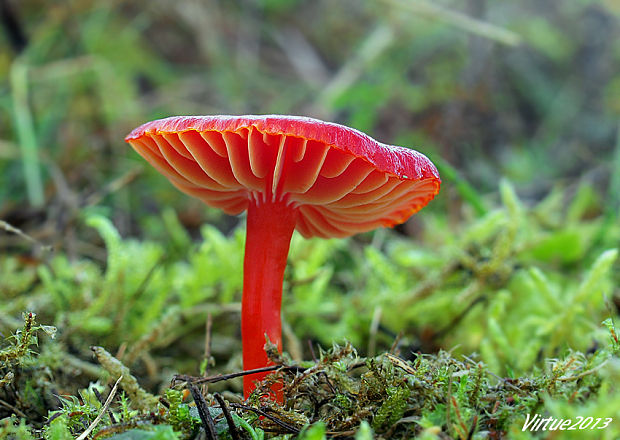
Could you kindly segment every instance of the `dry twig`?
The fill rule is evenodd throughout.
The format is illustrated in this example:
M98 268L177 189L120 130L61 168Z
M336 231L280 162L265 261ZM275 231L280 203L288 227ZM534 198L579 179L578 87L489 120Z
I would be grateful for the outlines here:
M117 391L119 384L123 377L122 374L117 380L103 406L100 412L95 419L88 427L76 440L85 440L88 436L101 420L104 414L107 412L108 408L112 401Z

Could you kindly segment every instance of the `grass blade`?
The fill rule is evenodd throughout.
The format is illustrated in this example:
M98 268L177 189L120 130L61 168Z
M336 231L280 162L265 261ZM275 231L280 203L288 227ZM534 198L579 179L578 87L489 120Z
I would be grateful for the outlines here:
M36 206L42 206L44 202L44 196L42 180L38 154L38 146L31 114L28 103L28 66L20 62L15 62L12 66L10 72L10 81L11 87L16 130L21 151L24 176L25 176L28 199L31 205Z

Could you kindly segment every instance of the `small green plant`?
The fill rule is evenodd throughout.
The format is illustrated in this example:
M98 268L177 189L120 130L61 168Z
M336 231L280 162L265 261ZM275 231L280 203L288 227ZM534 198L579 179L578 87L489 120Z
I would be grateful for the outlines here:
M168 415L168 422L173 428L176 431L184 432L188 435L195 432L197 430L200 423L200 419L192 417L188 404L183 402L183 392L176 390L170 389L166 391L166 398L169 402Z
M46 409L53 387L49 368L45 365L37 363L36 354L32 347L38 345L38 333L43 332L54 338L57 329L50 326L38 325L35 319L36 315L32 312L23 314L24 323L21 329L2 341L2 349L0 349L0 400L6 403L0 406L0 420L6 417L18 415L24 418L28 417L40 422L46 414Z

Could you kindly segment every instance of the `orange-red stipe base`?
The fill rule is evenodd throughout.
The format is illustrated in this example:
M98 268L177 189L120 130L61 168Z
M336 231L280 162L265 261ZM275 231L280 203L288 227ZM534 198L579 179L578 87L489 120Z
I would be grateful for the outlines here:
M266 337L282 351L280 315L283 279L291 237L296 223L298 213L295 207L289 206L283 201L265 201L260 195L248 205L246 245L245 250L241 325L243 349L243 364L245 370L264 367L270 364L264 349ZM258 373L244 376L244 396L246 400L255 388L254 382L265 377L266 373ZM282 387L275 387L274 391L278 401L282 401Z

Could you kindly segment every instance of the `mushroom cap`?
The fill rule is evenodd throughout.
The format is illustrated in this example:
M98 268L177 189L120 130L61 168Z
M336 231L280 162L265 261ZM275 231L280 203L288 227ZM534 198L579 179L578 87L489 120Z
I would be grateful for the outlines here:
M238 214L246 209L250 201L281 201L298 209L296 228L304 237L344 237L382 227L389 227L403 222L424 207L439 191L440 179L436 168L428 158L415 150L383 144L355 129L306 117L271 115L249 116L177 116L149 122L133 130L125 139L142 156L171 181L180 190L232 215Z

